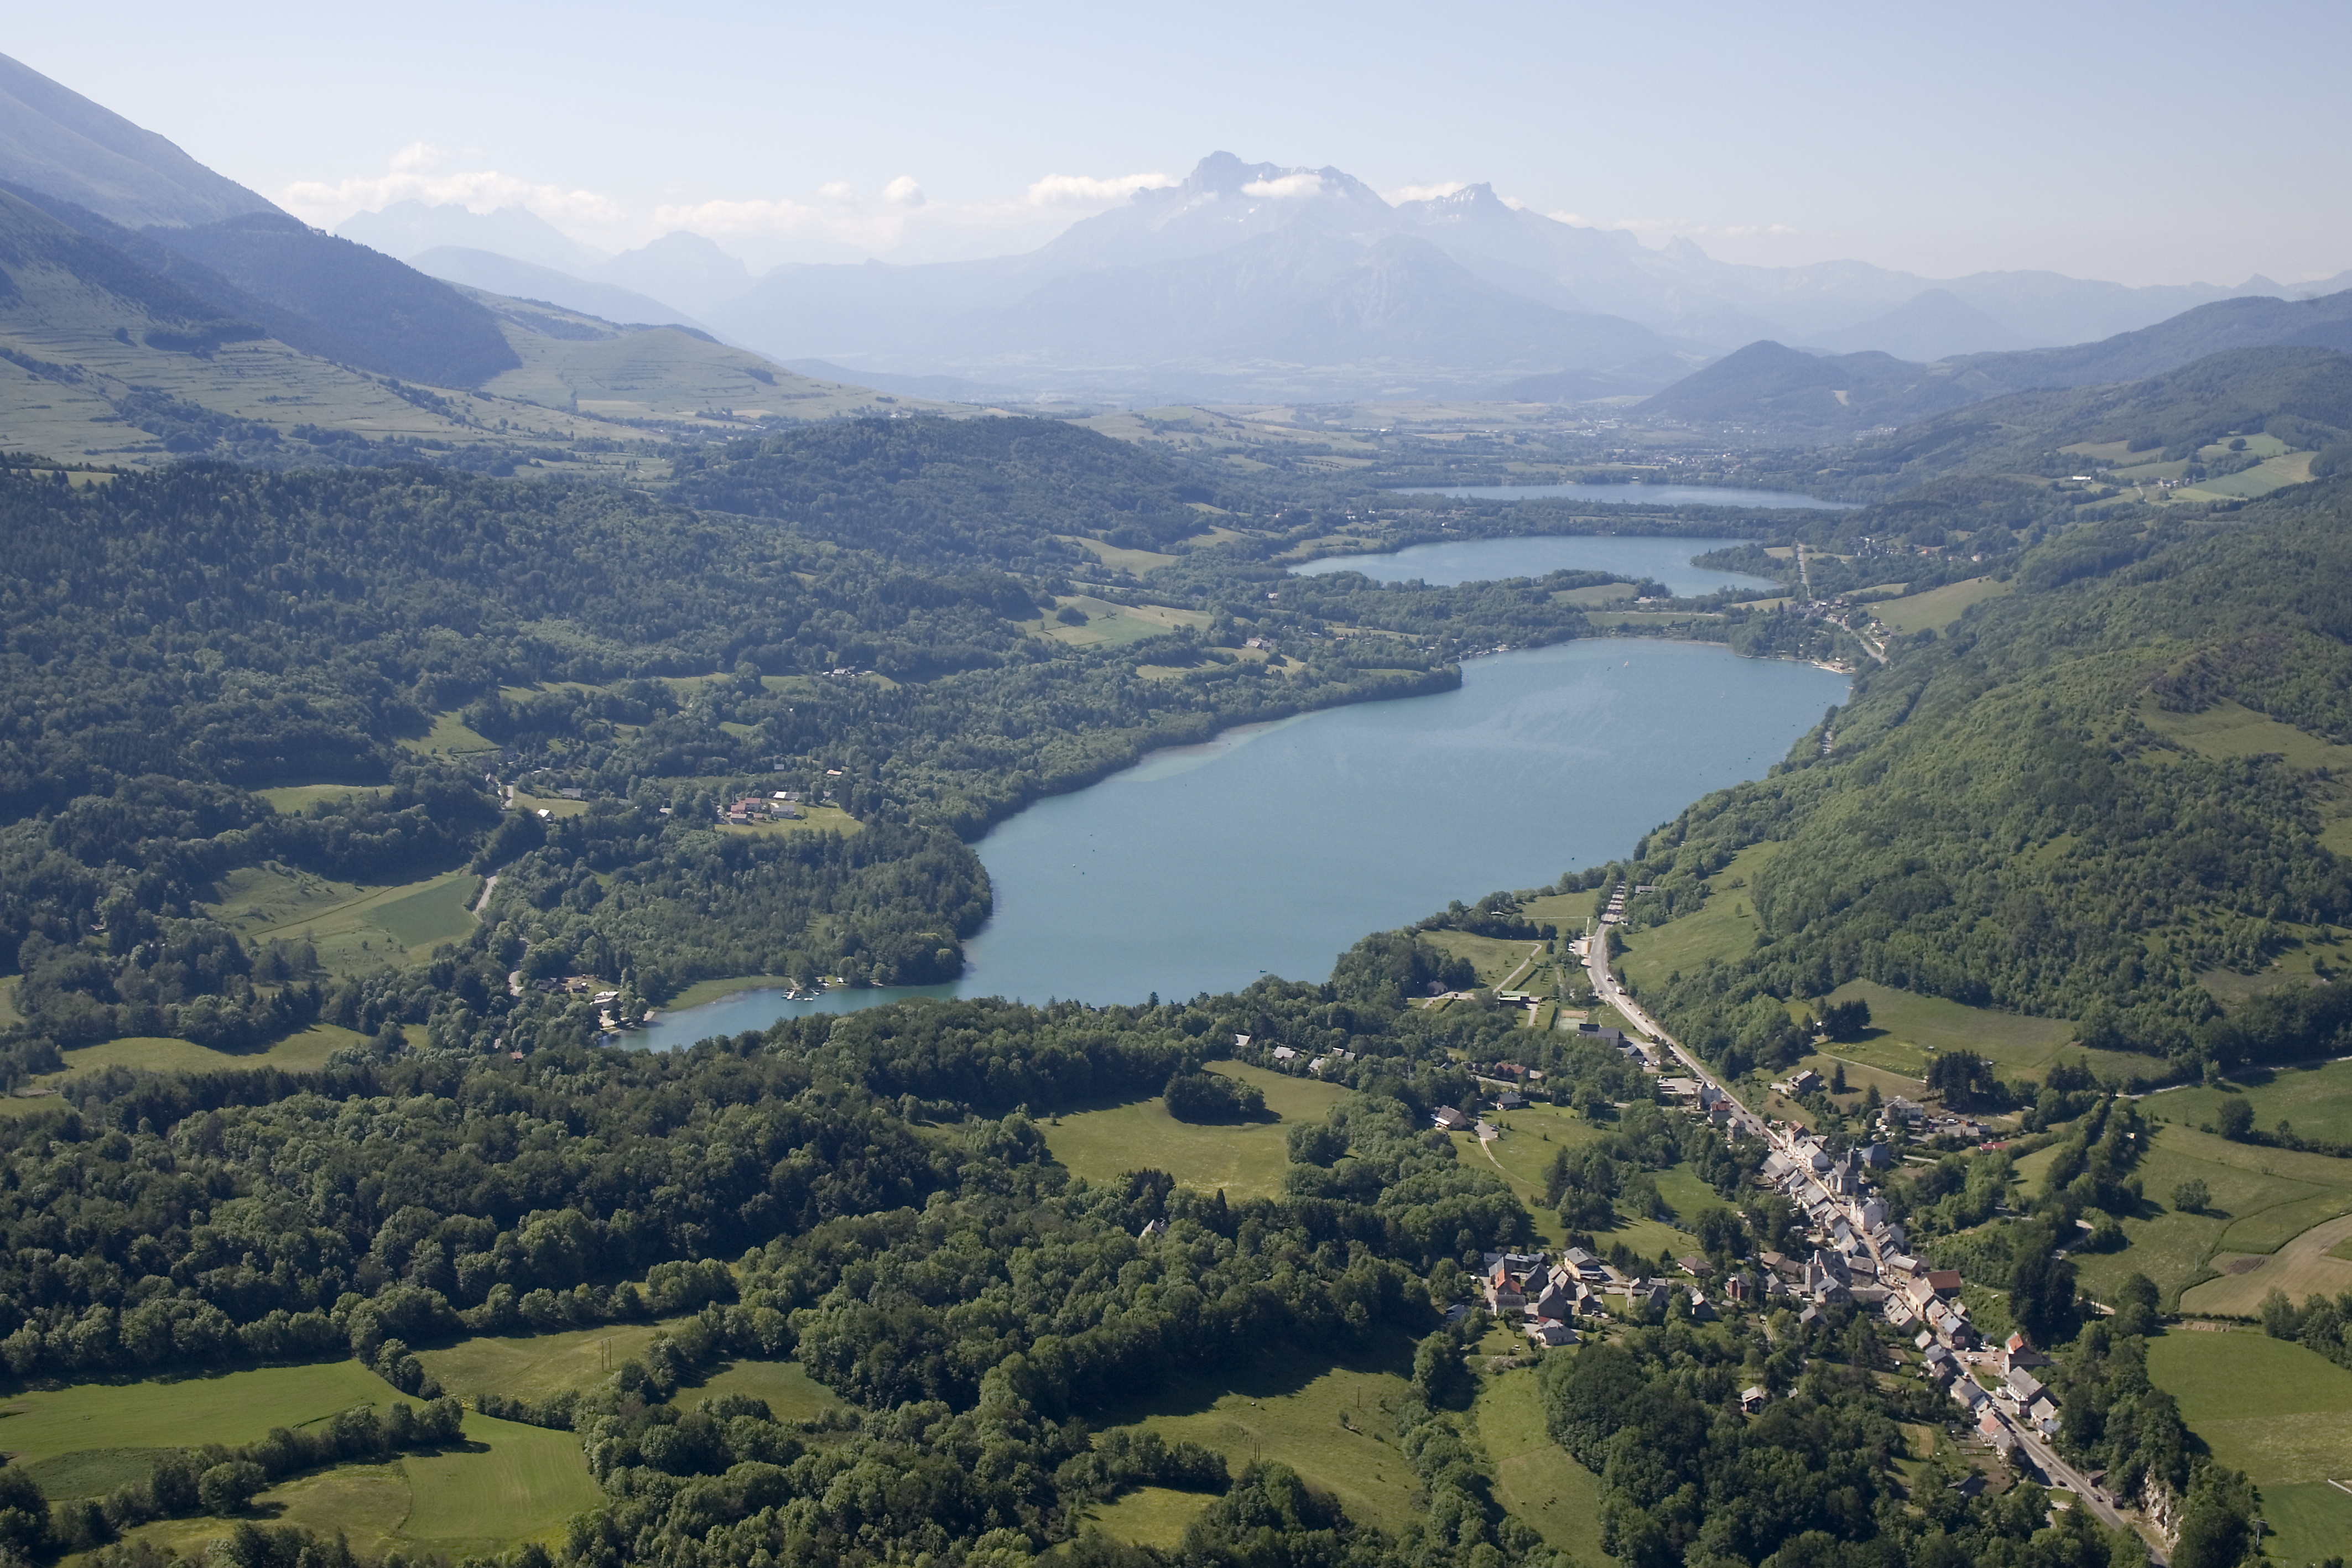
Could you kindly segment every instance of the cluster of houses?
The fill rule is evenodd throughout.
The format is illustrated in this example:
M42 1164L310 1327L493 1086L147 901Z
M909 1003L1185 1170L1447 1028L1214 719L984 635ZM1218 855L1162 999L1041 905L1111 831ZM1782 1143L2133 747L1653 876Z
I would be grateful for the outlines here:
M1270 1054L1276 1062L1281 1064L1296 1063L1303 1060L1307 1071L1320 1074L1329 1066L1355 1061L1358 1054L1342 1049L1322 1053L1307 1058L1295 1049L1286 1046L1275 1046ZM1237 1035L1236 1040L1245 1046L1249 1037Z
M1605 1312L1607 1297L1615 1296L1633 1313L1664 1310L1677 1292L1686 1292L1694 1320L1712 1322L1720 1314L1699 1282L1713 1267L1703 1257L1681 1260L1683 1270L1695 1280L1675 1282L1621 1272L1587 1249L1571 1247L1555 1262L1549 1252L1486 1252L1480 1289L1487 1311L1499 1322L1517 1324L1533 1343L1546 1347L1577 1343L1574 1319ZM1741 1273L1727 1283L1727 1298L1737 1301L1754 1300L1755 1281Z
M2035 1371L2051 1364L2049 1357L2032 1349L2022 1333L2013 1333L1998 1351L1974 1358L1998 1374L2000 1379L1990 1391L1970 1374L1968 1353L1952 1348L1924 1328L1915 1342L1923 1354L1926 1373L1932 1382L1944 1388L1965 1413L1974 1416L1979 1431L1995 1449L2006 1458L2015 1441L2002 1414L2050 1438L2059 1434L2061 1418L2056 1401Z
M749 825L760 821L796 820L802 816L797 791L776 791L771 797L745 796L732 802L720 811L721 820L732 825Z
M1991 1132L1988 1124L1974 1118L1947 1111L1931 1110L1902 1095L1890 1096L1882 1106L1877 1124L1881 1134L1893 1139L1916 1138L1925 1140L1949 1137L1973 1143L1984 1141Z

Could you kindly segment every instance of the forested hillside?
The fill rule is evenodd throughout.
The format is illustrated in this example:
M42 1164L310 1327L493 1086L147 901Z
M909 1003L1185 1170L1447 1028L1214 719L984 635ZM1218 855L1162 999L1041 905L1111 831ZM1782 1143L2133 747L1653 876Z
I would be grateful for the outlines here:
M1754 1060L1786 1020L1780 1004L1862 977L1959 999L2081 1019L2090 1044L2147 1053L2150 1078L2214 1061L2286 1060L2332 1050L2348 1021L2334 988L2279 990L2228 1013L2204 982L2214 972L2261 975L2284 952L2352 917L2352 866L2336 851L2347 804L2320 747L2352 741L2351 673L2352 488L2340 479L2256 504L2225 523L2083 525L2027 552L2018 565L2019 592L1979 605L1941 637L1923 637L1856 682L1854 699L1771 778L1704 800L1645 841L1640 878L1661 888L1631 912L1650 920L1685 908L1696 882L1746 845L1771 839L1787 846L1752 897L1765 934L1751 955L1682 977L1658 1000L1715 1054ZM2182 721L2231 703L2271 722L2221 750L2179 737Z

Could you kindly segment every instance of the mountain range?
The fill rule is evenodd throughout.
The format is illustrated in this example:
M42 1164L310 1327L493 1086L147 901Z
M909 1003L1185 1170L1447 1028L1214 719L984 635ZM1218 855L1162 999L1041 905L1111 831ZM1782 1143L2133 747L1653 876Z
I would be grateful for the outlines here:
M1719 355L1760 339L1834 353L1876 351L1916 361L2082 342L2137 329L2205 303L2288 293L2272 281L2135 287L2041 272L2003 272L1938 280L1845 260L1783 269L1721 263L1687 240L1653 249L1624 232L1570 224L1507 202L1484 183L1393 204L1344 171L1252 163L1219 152L1175 186L1145 191L1024 255L908 267L878 262L785 265L757 279L705 238L678 233L618 257L590 252L521 208L481 214L412 204L353 218L341 230L446 278L634 319L691 321L785 362L814 361L885 384L1100 397L1304 400L1412 395L1491 396L1559 401L1654 392ZM2343 287L2349 275L2299 293Z

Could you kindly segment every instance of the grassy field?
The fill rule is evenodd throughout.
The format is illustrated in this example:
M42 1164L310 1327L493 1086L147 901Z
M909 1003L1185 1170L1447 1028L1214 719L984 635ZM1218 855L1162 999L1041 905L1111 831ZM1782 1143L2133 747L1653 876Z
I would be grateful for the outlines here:
M1104 1427L1150 1425L1168 1441L1192 1440L1223 1453L1234 1474L1257 1458L1286 1462L1311 1482L1337 1495L1349 1513L1393 1531L1409 1520L1416 1481L1396 1446L1389 1413L1408 1391L1413 1342L1402 1333L1385 1335L1367 1353L1318 1365L1295 1354L1270 1354L1243 1363L1214 1379L1178 1379L1160 1393L1104 1415Z
M436 944L460 939L473 928L469 908L482 880L468 871L457 870L408 883L373 887L336 881L270 862L228 872L217 884L221 897L205 910L252 945L276 938L310 940L322 967L331 974L353 973L424 958Z
M1933 629L1938 631L1955 622L1969 606L2011 591L2011 583L1979 577L1916 594L1884 601L1873 607L1877 618L1895 631L1906 633Z
M184 1039L166 1037L127 1037L63 1052L66 1065L62 1071L40 1076L36 1082L52 1085L81 1072L114 1065L152 1071L201 1071L230 1067L274 1066L289 1071L309 1071L321 1067L332 1053L360 1041L363 1038L354 1031L331 1024L317 1024L258 1051L237 1053L216 1051Z
M491 1392L537 1401L566 1389L586 1388L645 1348L659 1324L625 1324L550 1333L474 1337L447 1347L416 1352L421 1362L447 1393L463 1398Z
M1095 1506L1087 1515L1088 1521L1115 1540L1170 1552L1180 1542L1186 1526L1215 1498L1210 1493L1180 1491L1158 1487L1142 1487L1122 1495L1108 1504Z
M1055 609L1075 607L1089 618L1084 625L1067 625L1050 616L1022 624L1031 634L1076 647L1117 647L1163 634L1179 626L1206 627L1210 618L1206 612L1188 611L1156 605L1130 606L1089 595L1057 597Z
M2061 1058L2071 1061L2083 1051L2070 1045L2074 1032L2071 1022L2008 1013L1899 990L1864 979L1843 985L1821 1001L1790 1002L1792 1017L1816 1013L1824 1001L1865 1000L1871 1010L1872 1026L1857 1041L1839 1043L1837 1056L1914 1079L1923 1075L1932 1051L1969 1049L1996 1063L2003 1076L2032 1075ZM2134 1059L2146 1071L2148 1059Z
M432 755L450 755L500 750L499 745L467 727L453 711L436 715L428 732L424 736L404 739L398 743L405 748Z
M2141 704L2137 716L2147 727L2203 756L2216 759L2276 754L2292 766L2307 769L2352 768L2352 747L2333 744L2227 699L2196 714L2169 713L2148 700Z
M1149 550L1117 547L1104 541L1082 536L1055 536L1086 549L1098 560L1117 570L1128 571L1139 577L1159 567L1170 564L1181 558L1174 555Z
M1543 944L1522 939L1491 938L1460 932L1441 930L1420 933L1420 940L1450 956L1463 957L1474 966L1480 986L1496 986L1523 967L1532 948L1539 950Z
M2352 1290L2352 1262L2336 1254L2352 1237L2352 1192L2326 1194L2320 1200L2336 1217L2305 1229L2268 1252L2229 1250L2216 1252L2210 1264L2221 1273L2182 1294L2183 1310L2217 1315L2254 1316L2270 1291L2278 1290L2298 1303L2316 1294L2334 1298ZM2282 1207L2287 1211L2303 1211L2313 1206L2309 1200ZM2233 1226L2230 1239L2243 1245L2245 1239Z
M1157 1168L1198 1191L1224 1190L1231 1198L1278 1194L1287 1163L1286 1141L1288 1124L1318 1120L1346 1094L1339 1088L1236 1063L1220 1062L1211 1068L1260 1087L1276 1119L1242 1125L1204 1126L1181 1123L1169 1115L1160 1097L1097 1107L1057 1116L1043 1131L1054 1157L1076 1173L1094 1180L1108 1180L1138 1168Z
M353 1361L345 1360L299 1366L268 1368L211 1376L114 1384L89 1384L21 1392L0 1404L0 1448L16 1463L34 1465L94 1450L149 1449L213 1443L236 1444L257 1440L275 1426L296 1427L362 1404L383 1407L401 1396L388 1384Z
M2192 1086L2166 1092L2153 1103L2168 1118L2190 1124L2212 1124L2224 1100L2242 1096L2254 1110L2254 1126L2268 1130L2285 1120L2305 1136L2352 1143L2352 1061L2340 1061L2276 1071L2246 1068L2229 1089Z
M1505 1134L1481 1149L1478 1139L1467 1134L1454 1134L1457 1160L1500 1171L1514 1192L1528 1208L1546 1246L1559 1248L1566 1242L1557 1214L1542 1201L1550 1164L1560 1146L1571 1147L1601 1135L1603 1131L1563 1107L1537 1104L1496 1117ZM1678 1256L1696 1249L1697 1242L1687 1231L1658 1220L1621 1218L1617 1226L1599 1238L1603 1247L1619 1240L1647 1257L1668 1251ZM1655 1174L1660 1195L1681 1218L1687 1219L1701 1208L1723 1202L1686 1165Z
M1496 1476L1495 1498L1507 1511L1538 1531L1549 1546L1592 1564L1604 1561L1600 1531L1601 1480L1571 1458L1548 1436L1536 1369L1523 1368L1486 1375L1474 1406L1474 1422Z
M2158 1283L2168 1303L2189 1312L2247 1312L2280 1278L2267 1256L2320 1222L2352 1209L2352 1162L2236 1144L2167 1119L2136 1170L2148 1201L2141 1214L2121 1217L2127 1247L2116 1252L2078 1254L2078 1269L2086 1288L2101 1296L2137 1270ZM2190 1213L2173 1207L2171 1194L2191 1178L2205 1182L2211 1199L2203 1210ZM2172 1117L2169 1094L2146 1101L2155 1117ZM2244 1271L2211 1278L2235 1262Z
M481 1450L408 1457L404 1461L414 1501L400 1531L404 1538L451 1557L492 1552L519 1541L551 1537L574 1514L602 1502L576 1434L494 1419L468 1411L463 1427L469 1447L482 1445Z
M778 1421L803 1421L845 1404L834 1391L813 1379L798 1362L745 1361L730 1362L689 1391L681 1392L677 1402L685 1407L701 1400L740 1395L763 1399Z
M1527 901L1521 904L1522 913L1531 921L1556 923L1564 936L1580 936L1586 921L1598 914L1603 901L1605 889L1590 889L1568 894L1549 894Z
M1762 930L1747 893L1751 881L1763 873L1782 846L1769 842L1748 847L1707 883L1709 894L1700 910L1644 931L1617 934L1620 970L1637 989L1663 985L1674 973L1696 969L1708 957L1727 961L1749 953Z
M274 810L281 814L296 814L310 804L320 801L338 801L359 797L371 797L389 793L390 786L340 784L311 784L263 789L253 791L270 803Z
M2300 1563L2341 1552L2352 1537L2352 1497L2325 1485L2328 1479L2352 1479L2352 1374L2307 1349L2248 1330L2223 1333L2171 1332L2149 1342L2149 1377L2179 1400L2182 1416L2221 1462L2244 1470L2264 1491L2264 1516L2278 1533L2269 1549L2273 1560Z

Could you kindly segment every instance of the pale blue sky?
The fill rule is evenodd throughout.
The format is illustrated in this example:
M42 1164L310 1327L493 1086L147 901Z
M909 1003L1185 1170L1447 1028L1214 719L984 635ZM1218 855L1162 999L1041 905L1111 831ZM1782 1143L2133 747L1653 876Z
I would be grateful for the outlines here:
M320 222L414 192L489 203L519 195L580 237L617 248L671 226L698 226L755 261L852 245L904 257L1028 247L1094 204L1031 194L1045 176L1181 175L1206 152L1349 171L1382 191L1481 180L1541 210L1688 236L1725 258L1780 264L1849 256L1933 274L2037 267L2137 283L2324 276L2352 267L2351 7L2339 4L1643 5L888 5L371 4L118 0L103 8L30 7L13 16L0 47Z

